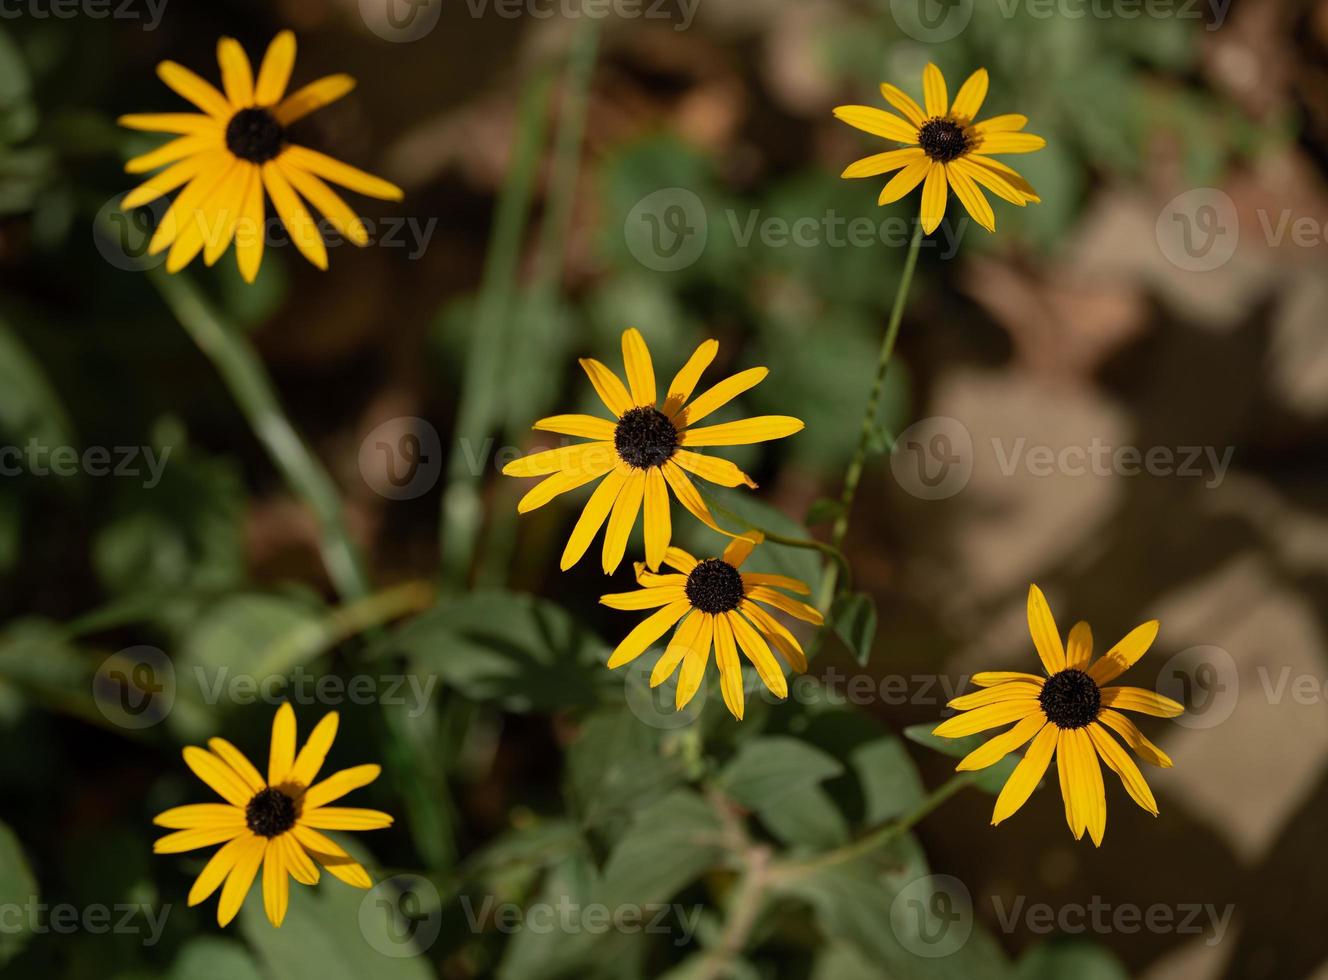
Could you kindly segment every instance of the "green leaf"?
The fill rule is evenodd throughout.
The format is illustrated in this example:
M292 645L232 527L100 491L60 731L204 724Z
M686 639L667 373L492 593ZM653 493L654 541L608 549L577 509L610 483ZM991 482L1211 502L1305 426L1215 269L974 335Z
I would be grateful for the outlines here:
M850 755L850 764L857 775L863 792L864 802L863 822L870 826L910 813L921 804L926 795L925 787L902 742L896 737L890 736L866 743L853 749Z
M843 514L843 506L840 500L825 498L817 498L810 506L804 519L804 523L808 528L832 522L838 519Z
M844 769L836 759L798 739L787 736L761 736L743 743L718 777L717 784L721 790L741 805L761 813L780 805L798 790L839 775Z
M779 841L791 846L803 846L825 851L847 843L850 837L848 822L829 793L818 785L800 787L783 798L778 806L766 808L759 812L761 821Z
M682 760L661 754L660 732L645 725L626 708L616 707L602 710L589 716L568 752L567 767L569 801L586 825L599 826L616 817L623 817L661 798L682 781Z
M691 790L678 790L640 811L605 863L602 878L601 901L611 909L629 904L642 905L666 902L684 887L712 868L724 865L728 857L719 820L711 805Z
M171 980L264 980L257 965L243 944L233 940L205 936L190 940L183 948L173 964L170 976Z
M980 734L953 739L932 735L935 723L905 727L903 734L910 740L955 758L963 758L985 742L986 738ZM1005 756L1002 760L983 770L975 777L973 785L989 793L998 795L1022 756L1018 753L1012 753Z
M754 527L796 539L807 539L807 531L801 524L761 501L749 492L706 485L701 492L711 505L737 516L737 520L716 511L715 516L720 526L735 533ZM812 585L819 579L822 559L819 551L767 541L758 548L743 566L743 570L786 575ZM714 534L697 524L706 535L704 540L713 542ZM706 557L714 552L700 550L697 557Z
M21 52L6 28L0 28L0 143L14 143L27 138L35 129L37 122L37 113L31 99L31 85L28 69Z
M436 673L444 682L476 701L496 701L508 710L521 712L561 710L596 703L596 685L602 682L600 666L606 661L608 652L604 644L553 603L527 595L503 591L484 591L442 598L435 607L401 627L373 652L378 655L405 654L418 671Z
M1072 977L1076 980L1128 980L1128 972L1115 956L1104 948L1084 941L1058 939L1042 943L1028 950L1020 959L1014 973L1015 980L1058 980L1065 977Z
M17 445L33 442L46 449L73 445L73 436L64 406L41 366L7 322L0 320L0 432Z
M860 665L866 665L870 658L877 627L877 614L874 600L868 593L856 592L843 595L836 599L831 611L831 625L836 635L845 643Z
M37 883L28 865L17 837L8 826L0 823L0 907L9 908L28 909L36 905L39 897ZM8 961L20 951L29 940L30 915L14 916L17 926L12 923L0 930L0 965Z

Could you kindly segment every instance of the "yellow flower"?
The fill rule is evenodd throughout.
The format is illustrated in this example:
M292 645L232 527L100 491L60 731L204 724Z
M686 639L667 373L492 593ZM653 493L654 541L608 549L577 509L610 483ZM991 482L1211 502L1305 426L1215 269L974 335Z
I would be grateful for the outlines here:
M1021 132L1029 119L1020 114L1006 114L974 122L988 91L988 72L982 68L973 73L962 86L951 105L948 101L946 83L938 67L928 63L923 75L925 110L899 88L883 82L880 92L905 118L876 107L850 105L834 108L834 116L858 129L909 146L857 160L842 173L843 178L871 177L898 171L881 192L878 203L884 205L898 200L923 183L921 217L924 231L931 233L940 223L946 210L947 188L951 186L971 216L988 231L995 231L995 216L979 185L1019 207L1041 200L1020 174L989 155L1033 152L1047 145L1043 137Z
M227 802L179 806L159 814L153 823L176 831L154 842L154 853L178 853L224 843L208 862L188 894L188 906L196 906L222 887L217 920L223 928L235 917L259 870L263 869L262 889L267 916L274 926L281 926L288 905L288 875L307 885L317 884L321 875L314 858L334 876L352 886L368 890L373 884L366 871L321 830L354 831L380 829L392 825L391 815L370 809L327 806L351 791L373 782L381 772L379 765L362 765L340 771L315 784L315 779L334 740L338 725L338 713L328 713L314 729L304 747L296 755L296 720L290 704L283 704L274 718L267 780L235 746L220 738L209 739L208 750L192 746L184 748L184 760L192 771Z
M762 381L769 372L764 366L745 370L720 382L689 402L702 373L718 353L717 341L704 341L674 378L659 408L651 356L641 333L632 327L621 336L628 387L607 367L594 359L579 360L597 393L615 417L613 421L589 415L560 415L538 420L532 428L593 440L527 455L504 466L503 474L518 477L546 476L518 504L519 513L531 512L563 493L603 478L587 503L562 553L561 568L565 571L579 561L607 518L608 524L603 543L602 568L607 575L617 570L639 512L644 509L646 564L657 571L672 538L668 489L688 511L713 529L723 534L687 473L726 487L757 485L733 463L691 451L698 447L755 444L800 432L805 423L789 416L762 416L694 429L693 425Z
M637 580L641 590L602 596L600 602L618 610L658 609L629 633L607 662L610 670L633 661L681 619L679 627L652 671L649 685L656 688L682 666L675 698L676 709L682 709L693 697L702 682L713 642L725 704L738 720L744 715L743 681L737 651L739 647L755 667L766 687L779 698L787 697L787 685L782 668L770 651L771 643L793 670L804 673L808 665L803 649L791 632L757 603L762 603L819 627L824 619L816 609L775 590L783 589L805 596L810 590L803 582L783 575L740 572L742 564L764 537L757 531L732 539L721 557L701 561L677 547L668 547L663 561L678 574L653 574L637 564Z
M972 752L959 763L958 770L978 770L993 764L1031 740L1032 744L1007 781L996 802L991 824L997 825L1022 807L1038 784L1055 754L1068 825L1077 840L1087 830L1096 846L1101 844L1106 822L1105 790L1098 757L1117 773L1131 798L1154 816L1158 813L1156 802L1138 767L1109 731L1113 731L1146 762L1169 768L1172 761L1119 711L1127 710L1160 717L1175 717L1185 710L1179 703L1146 689L1108 685L1144 655L1159 633L1156 619L1138 626L1092 664L1092 634L1087 623L1080 621L1071 631L1065 648L1043 592L1032 584L1028 599L1028 621L1032 639L1048 677L1016 672L988 672L975 675L972 682L985 690L955 698L948 705L963 712L933 729L936 735L959 738L1013 723L1013 727Z
M271 42L255 80L247 55L232 37L218 41L218 55L225 94L187 68L167 60L158 66L159 78L203 112L123 115L118 123L134 129L177 134L177 138L126 163L126 172L138 174L166 167L123 198L124 209L145 205L183 185L149 243L149 254L156 255L168 248L167 271L178 272L203 250L205 264L213 265L234 239L239 269L246 281L254 281L260 267L265 241L265 190L298 248L319 270L328 268L326 246L302 197L318 210L331 228L356 245L366 245L369 237L362 221L325 180L378 199L401 201L402 191L390 183L289 140L289 127L301 118L351 92L356 82L345 73L323 77L286 96L296 54L296 41L291 31L283 31Z

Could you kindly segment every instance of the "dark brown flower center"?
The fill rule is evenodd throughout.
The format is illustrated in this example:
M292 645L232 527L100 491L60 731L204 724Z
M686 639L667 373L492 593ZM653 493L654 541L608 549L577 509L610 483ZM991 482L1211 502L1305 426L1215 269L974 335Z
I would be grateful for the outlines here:
M296 805L294 800L284 792L275 788L268 787L256 793L246 806L246 822L249 829L258 835L267 838L273 838L289 830L294 826L296 818Z
M926 120L919 131L919 144L929 158L937 162L946 163L961 157L969 148L969 138L963 126L948 118L937 117Z
M285 145L286 130L266 108L244 108L235 113L227 125L225 136L226 145L232 154L241 159L258 164L266 162L276 157Z
M706 613L717 614L729 612L737 608L743 599L744 593L741 575L737 568L721 559L708 559L698 563L688 576L685 588L687 598L692 607Z
M1096 682L1085 672L1073 668L1060 671L1052 676L1044 683L1039 699L1043 712L1051 723L1062 729L1075 729L1085 727L1096 719L1101 709L1101 691Z
M615 429L614 442L617 453L624 462L637 469L647 469L661 466L671 458L678 448L678 432L668 417L652 407L637 407L629 410L620 417Z

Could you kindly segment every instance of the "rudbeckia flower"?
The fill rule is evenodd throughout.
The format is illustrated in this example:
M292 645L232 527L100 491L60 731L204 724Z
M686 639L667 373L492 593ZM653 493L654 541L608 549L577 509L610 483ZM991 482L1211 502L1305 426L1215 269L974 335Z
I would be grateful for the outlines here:
M935 64L927 64L923 78L925 109L899 88L884 82L880 87L884 97L902 116L874 107L853 105L836 107L833 115L853 127L907 146L857 160L841 174L846 178L862 178L897 172L884 186L877 202L881 205L896 202L922 183L921 221L928 234L940 224L946 209L948 189L952 188L972 217L990 232L995 230L995 215L981 187L1018 206L1041 200L1020 174L990 155L1033 152L1047 145L1041 136L1020 132L1029 120L1024 115L1006 114L975 122L988 90L988 72L980 68L963 83L952 104L948 100L946 81Z
M504 466L503 474L518 477L546 477L518 503L518 513L533 511L559 495L596 480L602 480L588 500L560 559L563 571L576 564L607 519L601 562L606 575L618 569L640 510L644 509L646 564L657 571L671 540L670 491L687 510L714 530L722 532L688 474L727 487L757 485L732 462L692 451L701 447L755 444L800 432L805 423L789 416L762 416L698 428L694 425L767 377L766 367L751 368L733 375L689 401L701 375L717 354L718 342L709 339L700 345L672 381L660 405L651 355L640 332L632 327L621 336L628 387L607 366L591 358L579 361L614 420L586 415L560 415L539 420L532 428L593 440L527 455Z
M676 574L654 574L637 564L637 582L643 588L632 592L604 595L600 603L621 610L658 609L631 631L612 653L608 663L610 670L632 662L676 624L680 624L652 671L649 684L655 688L682 667L674 699L677 710L691 701L704 676L713 643L720 676L722 696L731 713L741 721L745 710L742 671L737 651L741 648L770 692L781 698L788 696L784 671L770 650L772 644L792 669L802 673L808 668L805 653L794 635L759 604L763 604L816 626L823 625L823 617L816 609L777 590L782 589L801 595L810 594L806 583L778 574L741 572L741 566L764 537L757 531L733 538L720 558L701 560L676 547L668 547L663 560Z
M127 173L138 174L166 167L123 198L124 209L143 206L182 186L149 243L148 254L155 255L168 248L166 271L178 272L202 251L206 265L213 265L234 239L239 269L245 280L253 282L261 265L265 236L265 191L300 252L320 270L328 267L326 246L304 200L313 206L337 233L361 247L369 242L363 222L326 181L375 198L399 202L403 191L390 183L290 140L289 127L310 113L343 97L355 87L354 79L344 74L327 76L286 95L295 59L296 41L291 31L283 31L270 43L255 80L248 58L236 39L221 38L217 51L225 94L187 68L167 60L158 66L158 76L175 92L201 109L202 113L135 114L120 117L119 124L133 129L178 134L172 141L125 164Z
M935 735L957 738L1016 723L961 760L957 770L977 770L990 766L1031 740L1031 745L1007 781L996 801L991 824L997 825L1018 810L1032 794L1055 754L1067 821L1076 840L1087 830L1096 846L1101 844L1106 824L1105 789L1098 757L1119 776L1128 794L1141 807L1156 817L1158 805L1138 767L1110 732L1114 732L1147 763L1170 768L1171 760L1120 711L1132 711L1159 717L1174 717L1183 713L1183 706L1167 697L1138 687L1108 686L1146 653L1158 633L1159 623L1154 619L1135 628L1094 663L1092 659L1092 637L1089 625L1081 620L1071 631L1064 646L1043 592L1032 584L1028 599L1028 621L1032 639L1047 676L1013 672L976 673L972 683L985 689L948 702L962 713L934 728Z
M378 778L379 765L362 765L340 771L315 783L336 734L339 715L330 712L316 725L304 747L296 754L296 720L290 705L285 703L275 715L266 780L236 747L221 738L209 739L207 750L191 746L183 750L187 766L226 802L185 805L167 810L154 818L154 824L177 831L155 841L155 854L179 853L219 844L225 844L211 857L188 894L188 906L196 906L221 887L217 921L224 927L235 917L261 867L265 911L272 925L280 927L287 911L290 876L307 885L316 885L320 878L319 863L341 881L363 890L373 886L368 873L321 830L354 831L386 828L394 822L390 815L374 810L327 805Z

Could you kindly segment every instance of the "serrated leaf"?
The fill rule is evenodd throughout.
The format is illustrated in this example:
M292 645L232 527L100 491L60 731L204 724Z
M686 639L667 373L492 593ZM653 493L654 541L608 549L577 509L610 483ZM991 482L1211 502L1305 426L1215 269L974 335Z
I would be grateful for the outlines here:
M760 812L777 806L799 789L839 775L843 770L842 764L828 754L798 739L787 736L761 736L745 742L718 776L717 785L727 795L745 807Z

